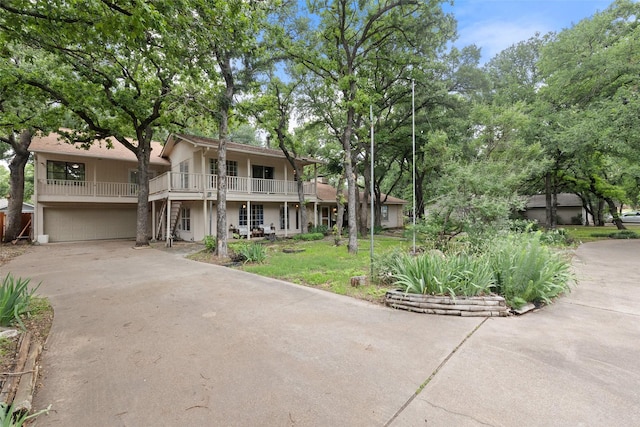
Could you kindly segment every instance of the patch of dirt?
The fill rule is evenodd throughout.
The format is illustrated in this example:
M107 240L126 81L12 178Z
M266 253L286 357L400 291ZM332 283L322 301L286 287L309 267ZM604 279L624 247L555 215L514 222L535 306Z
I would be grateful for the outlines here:
M30 312L22 316L22 321L26 331L31 332L33 342L37 342L44 346L53 322L54 313L52 308L47 299L38 297L36 291L36 296L32 299ZM0 389L8 377L7 373L12 373L16 372L16 364L18 345L20 337L24 332L19 324L11 327L0 327L0 330L15 329L21 332L17 337L0 340ZM33 247L29 244L20 244L14 245L9 243L5 244L0 244L0 266L4 265L10 260L26 253ZM4 274L0 279L4 279Z

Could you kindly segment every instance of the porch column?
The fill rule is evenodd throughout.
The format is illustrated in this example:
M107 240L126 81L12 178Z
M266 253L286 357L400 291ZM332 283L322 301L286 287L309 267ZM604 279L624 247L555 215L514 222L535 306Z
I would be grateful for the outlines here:
M203 200L203 233L204 231L203 238L208 235L207 234L207 221L208 217L207 212L208 212L207 207L207 202L206 193L205 191L205 196Z
M284 203L284 229L285 237L289 236L288 235L289 211L288 213L288 203L286 200Z
M250 240L251 238L252 227L251 220L251 203L248 199L247 202L247 228L248 232L247 235L247 240Z
M166 218L166 225L165 232L166 246L170 247L170 237L171 231L170 227L171 219L171 199L167 197Z
M152 241L156 239L157 234L156 233L156 201L152 201L151 203L152 213Z
M316 200L314 203L314 227L317 227L318 225L318 203Z

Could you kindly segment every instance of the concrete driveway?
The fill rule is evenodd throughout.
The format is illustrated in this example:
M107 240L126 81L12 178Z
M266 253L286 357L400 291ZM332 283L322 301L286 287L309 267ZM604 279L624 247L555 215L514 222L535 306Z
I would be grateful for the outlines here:
M10 262L2 269L43 284L38 292L49 297L55 309L55 320L43 358L42 386L34 402L35 409L52 404L52 413L37 420L39 426L316 426L635 425L640 417L640 369L637 365L640 342L640 272L636 264L640 242L606 242L584 245L578 250L575 263L580 275L580 286L553 306L518 318L454 318L407 313L221 267L185 260L182 255L153 249L132 249L132 242L110 242L43 245Z

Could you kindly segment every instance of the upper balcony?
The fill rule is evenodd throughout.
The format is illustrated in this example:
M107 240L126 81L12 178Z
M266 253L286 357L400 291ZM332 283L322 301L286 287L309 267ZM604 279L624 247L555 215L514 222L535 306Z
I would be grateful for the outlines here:
M138 185L131 183L121 183L89 181L63 180L54 179L39 179L37 183L37 193L39 201L66 201L89 202L112 202L137 203Z
M170 193L177 198L206 198L211 199L215 198L218 187L218 175L168 172L150 180L150 198L155 199L167 197ZM269 179L262 179L233 176L226 176L228 198L242 200L249 198L265 198L275 196L290 197L293 201L297 196L297 181ZM315 196L316 192L315 184L311 182L304 182L304 195Z

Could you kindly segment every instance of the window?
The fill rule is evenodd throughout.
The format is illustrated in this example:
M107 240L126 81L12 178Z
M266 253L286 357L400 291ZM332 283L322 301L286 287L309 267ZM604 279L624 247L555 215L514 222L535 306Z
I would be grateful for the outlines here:
M267 179L274 179L274 167L267 166L253 165L252 168L252 178Z
M226 162L227 168L226 172L227 176L238 176L238 161L228 160ZM214 175L218 175L218 163L217 159L210 159L210 174Z
M381 219L384 221L388 221L389 219L389 215L388 206L384 205L382 206L381 207Z
M47 161L47 179L52 180L58 180L80 182L85 181L85 164L83 163L70 162L54 161Z
M187 160L183 160L185 161L180 162L179 166L180 174L180 184L181 188L189 188L189 161Z
M191 231L190 223L190 208L186 207L182 207L181 209L180 224L180 229L183 231Z
M291 220L288 214L289 206L285 212L285 206L281 204L280 209L280 229L285 229L285 215L287 219L287 230L291 229ZM300 220L299 214L299 205L295 205L295 229L300 229L299 218Z
M260 225L264 225L264 212L263 205L259 205L251 205L250 229L258 228ZM244 203L239 210L239 226L247 226L247 208Z

